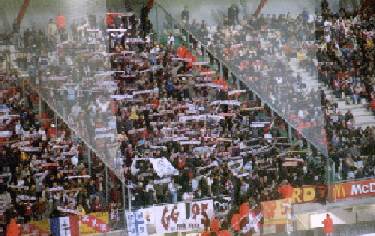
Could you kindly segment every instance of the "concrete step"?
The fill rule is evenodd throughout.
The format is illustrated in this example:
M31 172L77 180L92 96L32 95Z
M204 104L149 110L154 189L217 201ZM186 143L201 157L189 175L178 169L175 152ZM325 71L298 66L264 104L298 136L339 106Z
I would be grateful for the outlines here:
M356 128L360 128L364 130L365 129L369 127L375 127L375 123L363 123L359 124L354 124L355 129Z
M292 58L288 63L290 67L293 71L293 75L296 76L298 72L303 78L303 83L306 84L307 89L309 90L313 89L318 90L318 88L322 89L326 95L328 100L333 103L336 103L338 107L337 110L343 114L350 110L354 117L354 126L359 127L364 129L368 127L375 127L375 117L372 112L367 109L368 101L362 100L360 104L350 104L352 99L349 95L344 98L340 97L338 99L335 95L334 91L325 84L318 81L316 77L311 76L310 73L303 69L299 66L299 62L296 58Z
M366 108L366 104L347 104L346 101L341 101L337 103L338 105L338 109L348 109L352 110L358 108Z
M350 111L352 112L354 116L373 116L373 113L368 110L369 109L363 108L356 108L358 109L354 109ZM340 109L336 110L339 111L343 114L344 114L349 110L347 109Z
M369 116L355 116L354 119L354 123L355 125L370 124L374 124L375 126L375 116L371 115Z

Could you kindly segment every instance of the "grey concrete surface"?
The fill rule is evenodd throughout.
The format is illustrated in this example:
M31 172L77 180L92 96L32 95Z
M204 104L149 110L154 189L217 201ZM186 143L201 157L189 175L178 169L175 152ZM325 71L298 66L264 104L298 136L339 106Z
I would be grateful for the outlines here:
M29 28L33 27L37 29L45 30L48 23L49 19L54 19L57 15L61 14L66 16L67 23L70 24L74 20L78 20L84 18L89 14L93 14L104 17L104 13L106 12L106 0L31 0L21 25L21 29ZM0 33L9 30L15 20L20 9L24 1L22 0L0 0Z

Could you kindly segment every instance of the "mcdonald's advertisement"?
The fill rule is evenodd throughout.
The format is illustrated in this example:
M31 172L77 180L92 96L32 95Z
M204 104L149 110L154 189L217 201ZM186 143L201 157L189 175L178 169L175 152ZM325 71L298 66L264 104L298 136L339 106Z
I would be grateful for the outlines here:
M370 179L366 180L356 181L342 183L334 184L330 186L330 193L329 200L332 201L354 198L368 197L375 196L375 179Z

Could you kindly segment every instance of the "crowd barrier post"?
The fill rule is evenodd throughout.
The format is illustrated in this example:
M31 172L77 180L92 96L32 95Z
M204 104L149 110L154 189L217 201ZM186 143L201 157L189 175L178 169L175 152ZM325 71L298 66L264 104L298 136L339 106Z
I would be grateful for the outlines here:
M105 166L105 203L108 208L109 204L109 190L108 175L108 168L109 167Z
M190 43L190 34L187 30L186 32L186 41L188 49L189 50L191 50Z
M56 139L58 135L58 118L55 112L54 113L54 120L56 135Z
M288 137L289 143L292 143L293 140L292 135L292 129L291 125L288 124Z
M126 199L125 184L124 182L121 182L122 190L123 206L123 215L124 223L123 221L124 227L125 231L126 229L126 225L127 227L126 220Z
M22 85L22 97L25 98L26 98L25 87L25 81L26 79L23 75L22 77L21 83Z
M92 162L91 155L91 151L87 146L88 150L87 155L88 167L88 171L90 176L92 176Z
M312 148L311 150L311 146L310 142L306 142L307 144L307 148L308 152L311 152Z
M42 111L43 113L42 108L42 100L41 96L38 96L38 109L39 119L43 118L42 117Z
M158 16L159 18L158 13L158 5L156 5L155 8L155 13L156 27L157 37L157 41L160 42L160 34L159 25L159 21Z
M221 62L219 60L218 62L220 73L220 77L223 77L223 66Z
M132 199L130 187L129 186L127 187L128 193L128 208L130 212L132 209L132 204L131 203Z
M326 161L327 161L326 168L326 183L329 187L330 186L336 181L332 181L335 175L334 173L335 171L335 163L331 160L333 159L327 158Z
M224 80L228 81L229 77L229 68L227 66L223 65L223 73L224 75L223 76Z

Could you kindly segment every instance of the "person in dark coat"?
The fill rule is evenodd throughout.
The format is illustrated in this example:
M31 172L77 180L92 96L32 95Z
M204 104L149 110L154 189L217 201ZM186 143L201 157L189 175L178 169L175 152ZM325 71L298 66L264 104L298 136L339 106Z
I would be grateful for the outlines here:
M240 24L239 23L239 10L238 6L235 5L237 4L232 4L230 8L228 8L228 20L230 25Z
M181 20L187 23L189 23L189 12L187 6L185 6L184 9L181 14Z

